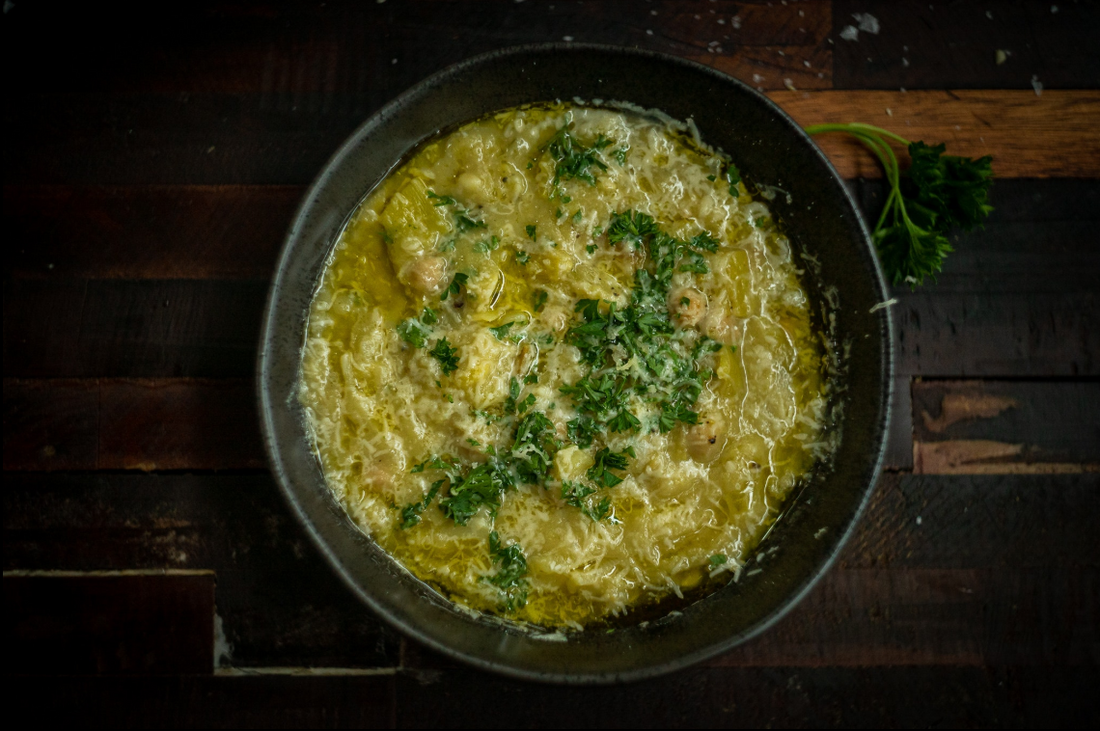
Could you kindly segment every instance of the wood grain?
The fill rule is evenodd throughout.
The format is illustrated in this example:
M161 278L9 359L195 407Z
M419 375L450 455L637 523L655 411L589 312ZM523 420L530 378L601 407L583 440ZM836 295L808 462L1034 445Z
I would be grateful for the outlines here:
M887 128L912 141L923 140L930 144L945 143L949 154L971 157L992 155L994 175L1001 178L1100 177L1100 130L1090 121L1100 117L1100 91L1045 91L1040 97L1031 91L960 90L956 91L871 91L769 92L769 96L801 125L862 122ZM847 136L832 134L814 138L844 178L881 176L874 157Z
M258 469L266 467L255 408L255 392L251 380L141 379L80 379L34 380L4 379L4 470L180 470Z
M937 381L914 382L914 472L925 474L1055 473L1100 472L1100 383L1073 381L1042 382L1022 381Z
M631 0L590 3L497 3L426 0L383 3L331 0L324 5L259 2L244 8L226 3L161 3L155 11L127 13L118 8L76 9L60 15L32 5L7 18L14 29L9 43L25 66L37 69L29 79L22 73L12 81L20 91L60 90L125 93L168 92L254 94L293 104L309 96L378 90L384 101L440 69L479 54L511 46L554 41L628 46L685 56L701 55L723 59L723 65L796 73L825 49L831 26L831 3L820 0L788 4L721 0L701 6L661 0L641 7ZM783 74L770 73L756 85L783 89ZM56 72L58 52L81 62ZM831 78L831 64L815 64L815 73ZM761 65L764 48L773 59Z
M997 4L902 2L894 0L836 0L833 4L833 33L836 64L835 84L837 88L903 88L912 89L1013 88L1030 90L1033 75L1047 88L1096 88L1100 83L1100 57L1094 50L1095 39L1100 32L1100 10L1095 3L1054 3L1037 0ZM854 14L870 14L879 20L879 33L860 32L855 41L843 40L839 34L848 25L859 26ZM996 51L1005 51L1005 59L998 64Z
M299 186L4 186L1 223L4 239L12 244L4 261L5 274L24 278L266 279L270 276L293 213L305 191Z
M400 90L306 95L284 102L257 94L44 94L7 112L10 134L24 143L4 150L6 184L188 184L221 185L257 184L302 185L311 181L335 149L367 117ZM946 143L951 154L974 156L992 154L995 173L1001 178L1100 177L1100 132L1089 121L1100 115L1100 91L1050 91L1039 97L1029 91L831 91L809 92L774 91L768 95L801 124L860 121L890 127L911 139ZM871 155L835 135L824 135L818 140L844 178L879 176Z
M19 677L7 679L12 711L24 717L32 713L46 725L88 725L91 718L105 726L129 728L393 728L395 721L394 676L388 675L357 675L348 677L263 675L259 676L161 676L116 678L90 677L61 677L44 684L41 678Z
M97 575L46 572L27 575L6 571L3 578L4 610L5 673L23 675L96 674L210 674L214 666L214 572L191 572Z
M216 605L227 643L233 647L221 663L236 666L328 666L359 668L394 667L398 658L398 637L352 595L323 559L285 503L275 483L265 474L195 475L182 474L128 475L107 472L46 475L8 472L4 479L4 570L46 570L95 571L183 569L216 571Z
M112 376L157 377L249 377L253 373L260 320L268 287L267 281L175 280L13 280L4 281L4 372L6 377L89 377Z
M493 708L492 724L505 728L528 726L566 727L579 721L594 727L841 727L893 728L898 726L957 727L1043 724L1086 725L1095 712L1092 687L1100 676L1095 668L946 667L902 668L695 668L654 680L604 688L520 684L481 672L465 670L424 675L401 675L397 681L397 724L406 727L475 726L484 723L486 704Z

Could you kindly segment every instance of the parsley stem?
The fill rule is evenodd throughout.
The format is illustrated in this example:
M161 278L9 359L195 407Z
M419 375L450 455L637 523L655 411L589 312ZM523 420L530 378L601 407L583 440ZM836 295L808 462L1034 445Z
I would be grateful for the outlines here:
M828 123L806 127L805 132L811 136L824 133L833 132L849 133L855 135L866 134L877 135L891 139L907 147L912 143L910 141L888 130L876 126L863 123Z

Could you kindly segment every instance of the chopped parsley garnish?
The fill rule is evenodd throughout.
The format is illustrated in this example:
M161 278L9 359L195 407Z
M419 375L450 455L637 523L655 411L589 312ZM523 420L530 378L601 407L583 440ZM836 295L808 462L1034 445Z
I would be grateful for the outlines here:
M450 206L454 208L452 212L456 229L459 234L475 229L488 227L483 221L473 218L471 211L460 206L457 200L450 196L441 196L429 190L427 194L434 206Z
M474 245L474 249L476 252L486 254L495 250L499 247L500 241L499 237L494 235L490 239L481 241Z
M445 337L436 341L435 345L428 353L440 363L444 376L449 375L458 369L458 353L457 349L452 347Z
M715 554L710 556L708 560L711 568L716 568L728 562L728 558L723 554Z
M612 246L624 241L648 253L646 266L636 271L630 302L625 308L594 300L580 300L575 308L582 320L568 331L566 341L579 349L582 362L589 367L588 373L579 380L560 389L575 402L580 415L567 425L570 440L585 448L604 431L629 432L651 427L666 433L680 423L693 424L699 421L693 407L711 373L698 367L697 360L714 350L710 342L690 328L677 327L667 309L667 299L675 271L707 272L708 268L703 252L714 252L719 242L705 231L684 242L661 231L651 215L629 211L613 214L607 233ZM644 425L630 407L635 398L657 406L657 415L652 424Z
M616 160L620 166L624 166L625 164L628 147L623 147L616 150L612 153Z
M441 196L429 190L427 193L428 197L432 200L434 206L453 205L451 206L457 205L457 201L453 197L447 196Z
M451 282L443 292L440 297L440 301L444 301L452 294L457 296L460 292L462 287L465 286L469 278L467 274L458 271L454 276Z
M537 312L541 311L548 299L548 293L543 290L536 290L534 294L533 301L534 311Z
M402 339L417 348L424 348L432 332L430 326L437 322L437 314L430 308L426 308L419 319L413 318L402 321L397 327L397 332Z
M495 564L499 564L500 568L495 574L486 578L489 582L501 590L505 597L505 609L510 612L525 606L530 583L524 578L528 573L527 560L520 545L516 543L506 547L502 546L499 534L494 530L489 533L489 552Z
M605 446L595 455L595 464L586 472L586 476L591 480L602 487L614 487L624 480L609 470L625 470L628 465L628 456L633 459L636 455L632 447L628 447L621 452L612 452Z
M542 411L532 411L524 416L517 425L515 439L510 453L512 465L520 479L527 484L542 484L548 476L554 455L561 444L556 438L554 424ZM531 400L533 404L533 394Z
M527 235L532 241L536 241L536 225L526 225L525 230Z
M738 185L741 181L741 175L736 165L729 163L724 174L725 179L729 186L728 191L730 196L739 197L739 192Z
M573 223L578 223L582 220L583 216L583 212L580 208L573 214L572 219Z
M598 501L585 499L599 491L594 487L588 486L581 483L566 480L562 482L561 495L562 499L569 505L580 509L582 513L592 520L597 522L605 518L610 514L611 502L607 496Z
M881 128L861 123L824 124L807 127L806 132L811 135L829 132L842 132L853 136L871 150L883 166L890 192L872 235L887 277L895 283L906 282L914 287L941 271L945 257L953 250L947 237L955 227L968 231L980 226L993 208L988 202L988 192L992 182L991 156L976 159L945 155L945 145L928 146L922 141L913 142ZM890 145L890 140L905 145L912 161L906 175L902 175L897 157Z
M487 506L494 517L500 506L503 493L508 489L515 487L510 472L496 461L491 461L474 468L458 481L451 476L447 496L440 499L439 506L445 516L451 519L458 525L466 525L482 506Z
M408 529L418 524L421 519L420 515L425 508L434 500L446 480L436 480L432 485L425 497L420 501L407 505L401 512L401 518L400 529Z
M556 162L555 173L552 183L557 191L560 181L575 179L584 181L591 185L596 185L592 169L607 170L607 166L599 158L599 151L611 145L613 141L600 134L591 147L585 147L572 135L573 123L569 122L558 130L555 134L543 147Z
M515 258L518 263L526 267L530 259L530 255L525 251L521 250L517 250L515 254Z
M496 327L489 328L489 330L498 340L503 341L508 337L509 330L514 326L518 324L521 325L526 323L522 320L518 320L509 322Z
M595 244L590 244L585 247L588 254L593 254L598 248L599 247Z

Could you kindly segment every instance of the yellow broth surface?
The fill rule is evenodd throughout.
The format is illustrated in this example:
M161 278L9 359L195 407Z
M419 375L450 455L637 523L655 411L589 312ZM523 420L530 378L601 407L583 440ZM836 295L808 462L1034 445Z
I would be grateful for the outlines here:
M549 627L579 628L742 567L789 492L830 449L823 433L828 378L823 337L812 329L809 308L789 246L763 202L752 198L729 159L694 140L684 127L637 113L564 105L509 110L472 123L426 144L370 194L351 218L332 254L310 309L300 393L327 483L356 523L402 565L461 605Z

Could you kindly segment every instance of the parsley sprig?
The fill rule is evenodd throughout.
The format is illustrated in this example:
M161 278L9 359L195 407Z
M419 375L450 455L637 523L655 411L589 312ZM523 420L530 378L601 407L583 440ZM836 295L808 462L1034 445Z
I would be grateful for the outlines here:
M976 159L945 155L945 145L928 146L922 141L913 142L882 128L860 123L815 125L805 129L811 135L838 131L853 136L872 151L883 166L890 191L873 233L873 238L886 274L894 283L906 282L915 287L942 270L944 260L953 250L947 237L955 227L967 231L981 225L993 208L988 203L988 192L992 182L991 156ZM911 162L907 173L903 174L890 140L906 146Z
M556 189L562 180L578 179L595 186L593 167L605 172L608 166L599 158L599 151L611 145L613 141L600 134L590 148L580 143L572 133L574 123L570 122L559 129L541 149L547 152L556 162L552 184Z

